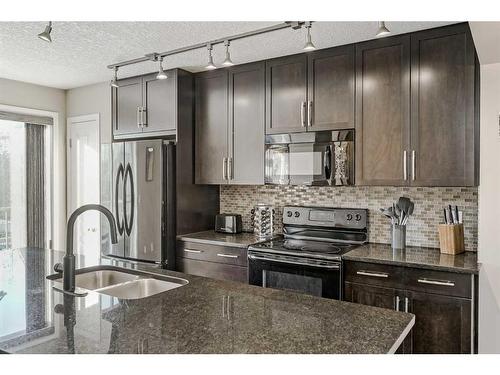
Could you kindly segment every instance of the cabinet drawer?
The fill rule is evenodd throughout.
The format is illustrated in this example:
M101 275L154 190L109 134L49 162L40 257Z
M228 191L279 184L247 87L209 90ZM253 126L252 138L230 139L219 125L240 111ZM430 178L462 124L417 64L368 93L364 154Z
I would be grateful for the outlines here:
M407 268L405 280L406 278L407 289L411 290L444 295L468 298L472 298L472 280L473 276L469 274L464 274L440 271L430 270L411 268Z
M183 258L201 260L219 263L237 265L247 267L247 249L227 246L214 245L191 242L178 241L177 256Z
M403 289L405 288L404 281L404 267L393 266L382 264L359 262L344 261L344 275L345 281L379 286L383 286L392 288Z
M182 272L193 275L202 276L220 280L227 280L247 283L247 268L241 266L197 260L185 258L177 258L177 267L180 272Z

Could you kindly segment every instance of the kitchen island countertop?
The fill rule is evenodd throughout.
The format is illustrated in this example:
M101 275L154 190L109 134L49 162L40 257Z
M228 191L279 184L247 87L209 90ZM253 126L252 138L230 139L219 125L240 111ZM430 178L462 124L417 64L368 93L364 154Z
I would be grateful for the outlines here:
M133 300L120 299L90 291L86 297L73 297L54 290L55 282L46 279L46 275L52 273L53 264L61 260L63 253L37 248L0 251L0 304L0 350L9 353L276 353L393 353L412 328L415 318L412 314L309 296L286 291L267 289L235 282L221 281L163 270L152 266L139 266L132 263L77 257L77 269L102 264L123 266L161 275L175 276L187 279L189 284L148 298Z

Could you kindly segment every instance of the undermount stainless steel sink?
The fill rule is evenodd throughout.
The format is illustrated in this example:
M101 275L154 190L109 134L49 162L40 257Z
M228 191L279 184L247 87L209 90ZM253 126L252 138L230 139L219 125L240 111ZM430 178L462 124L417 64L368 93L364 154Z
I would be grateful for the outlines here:
M90 272L75 275L75 283L76 287L85 289L90 290L94 290L104 288L115 285L139 279L140 276L132 274L119 271L109 270L100 270L96 271Z
M161 293L173 289L183 286L182 284L150 278L145 278L132 281L111 287L105 288L98 292L122 299L140 299Z
M77 270L75 281L75 286L78 288L96 292L122 299L139 299L148 297L189 284L188 280L176 277L168 276L162 276L141 271L132 270L124 268L112 266L97 266L84 269ZM47 278L56 282L62 282L62 274L55 274L47 276Z

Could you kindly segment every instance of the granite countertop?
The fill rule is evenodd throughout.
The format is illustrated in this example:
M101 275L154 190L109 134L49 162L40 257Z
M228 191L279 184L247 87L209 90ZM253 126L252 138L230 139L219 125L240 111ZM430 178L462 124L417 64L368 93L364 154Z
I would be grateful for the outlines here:
M209 230L205 231L188 234L180 235L176 236L178 240L188 241L201 243L205 244L209 244L227 246L246 248L250 245L257 243L266 241L266 239L259 239L259 237L249 232L244 232L237 234L228 234L215 232L214 230Z
M52 266L61 259L62 253L36 248L0 251L0 330L0 351L12 353L393 353L413 326L415 317L411 314L294 293L199 277L159 269L152 266L139 266L132 263L112 261L105 259L77 256L77 268L102 264L111 264L133 268L161 275L184 277L190 284L147 298L134 300L119 299L92 291L85 297L72 297L52 289L57 283L46 279L46 275L52 273ZM228 304L228 309L223 309L223 303Z
M389 244L381 244L369 243L356 248L344 255L343 260L349 260L376 263L401 265L401 266L422 268L440 270L461 273L477 274L479 271L479 266L477 260L477 254L474 252L467 252L455 255L441 254L439 249L416 247L408 247L403 250L393 250Z

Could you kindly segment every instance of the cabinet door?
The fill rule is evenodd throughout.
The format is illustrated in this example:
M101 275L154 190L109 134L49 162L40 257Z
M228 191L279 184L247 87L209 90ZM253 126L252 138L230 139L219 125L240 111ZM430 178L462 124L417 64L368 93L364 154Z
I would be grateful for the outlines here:
M389 288L376 287L363 284L360 284L345 282L344 300L347 301L372 306L394 310L400 309L397 301L401 302L401 296L403 293L397 289ZM398 301L398 292L400 297Z
M224 184L228 182L225 178L227 169L224 162L227 157L228 104L228 72L224 70L216 70L198 74L195 79L196 156L196 162L195 166L196 174L196 183L201 184Z
M474 130L474 61L475 51L468 25L458 25L448 28L424 31L413 34L411 38L412 52L412 87L411 98L412 110L411 127L412 150L415 159L412 168L412 185L421 186L468 186L476 184L475 156L478 151L474 146L478 134Z
M265 66L264 62L233 67L229 71L229 155L230 159L229 172L229 182L236 184L264 184L264 153L265 103Z
M304 54L270 60L266 62L266 100L267 108L266 133L271 134L293 132L301 132L306 131L307 91L307 56Z
M436 353L446 354L461 353L471 353L471 301L467 299L437 295L427 293L411 292L409 294L410 302L409 311L416 315L415 325L413 329L412 341L413 353L425 353L429 354Z
M142 106L142 77L132 77L134 78L124 79L119 81L119 87L113 89L113 110L114 114L113 119L113 135L115 136L135 134L139 134L143 131L139 125L139 117L138 108Z
M152 134L152 136L162 134L175 134L177 119L177 74L175 70L167 71L168 78L163 80L156 79L156 73L143 77L143 95L144 101L143 106L146 108L145 117L144 133Z
M354 46L350 45L308 53L308 109L307 118L308 130L314 131L319 130L336 130L341 129L354 128L354 85L355 81L354 70Z
M356 45L356 185L382 185L399 186L408 184L407 164L405 160L408 155L405 151L409 150L410 136L410 114L409 110L410 98L410 40L408 36L380 39Z

